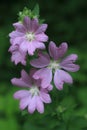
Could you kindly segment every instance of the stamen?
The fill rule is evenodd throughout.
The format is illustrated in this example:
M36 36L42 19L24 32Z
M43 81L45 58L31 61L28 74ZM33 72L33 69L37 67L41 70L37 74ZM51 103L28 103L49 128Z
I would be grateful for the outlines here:
M33 33L26 33L26 37L28 41L30 41L34 40L34 36L35 37Z
M53 69L54 70L58 69L59 68L60 70L60 66L58 61L51 61L48 67L49 68Z
M31 96L35 95L33 96L38 95L39 95L39 88L36 86L32 86L34 87L30 88L30 93L33 95Z

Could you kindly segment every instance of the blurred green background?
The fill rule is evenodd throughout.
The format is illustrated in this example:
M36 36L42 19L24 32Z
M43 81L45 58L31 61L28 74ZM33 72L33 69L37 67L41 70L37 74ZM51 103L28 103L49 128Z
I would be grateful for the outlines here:
M12 130L56 130L87 130L87 1L85 0L5 0L0 0L0 130L7 130L5 129ZM16 22L18 17L17 15L19 11L22 11L25 6L26 6L32 9L35 5L37 3L38 3L40 7L40 14L41 18L45 19L48 24L48 28L46 33L47 33L50 38L49 40L53 40L58 46L61 42L66 41L69 45L69 49L68 54L73 53L77 53L79 57L77 63L80 64L80 69L79 71L75 73L71 73L71 76L72 74L74 80L74 84L72 86L66 85L64 85L64 90L60 91L59 91L55 89L51 93L52 101L54 101L50 104L45 106L45 113L41 115L36 112L32 115L24 113L21 113L21 112L18 107L18 101L14 100L13 97L13 93L19 89L11 85L10 80L11 78L20 76L20 72L22 68L27 69L19 64L16 67L10 60L11 55L8 51L9 46L10 46L8 34L13 30L12 23Z

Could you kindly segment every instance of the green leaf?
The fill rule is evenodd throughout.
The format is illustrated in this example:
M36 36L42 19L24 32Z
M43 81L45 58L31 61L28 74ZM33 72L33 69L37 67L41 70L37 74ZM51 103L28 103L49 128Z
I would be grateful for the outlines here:
M62 115L62 117L65 122L69 119L70 119L73 113L74 109L76 106L76 104L74 98L72 96L68 96L64 98L58 106L56 110L57 110L57 113Z
M19 130L18 125L15 119L11 118L12 119L8 119L4 120L6 119L0 120L0 130L7 130L5 129L12 130L18 130L18 128Z
M41 24L45 22L45 19L41 19L39 20L40 24Z
M33 17L37 16L35 17L39 17L39 5L37 3L32 12L35 16Z
M55 127L55 130L66 130L66 124L62 123L61 124L60 126Z
M23 110L21 113L23 117L24 116L28 114L29 114L27 110Z
M82 128L84 128L87 127L87 120L85 118L82 118L82 117L74 117L73 119L70 120L70 122L69 122L69 130L74 130L74 128L77 128L77 129L75 129L75 130L80 130L81 129L82 130ZM72 129L73 128L73 129Z
M75 110L74 112L76 116L85 117L87 120L87 107L83 107L85 106L81 107L77 109L76 108L76 112Z
M86 106L87 109L87 99L86 101L87 97L87 88L85 87L78 90L78 98L81 103Z
M58 104L57 111L61 113L61 112L68 111L71 109L73 109L76 105L74 98L72 96L69 96L65 97L61 102L59 106Z

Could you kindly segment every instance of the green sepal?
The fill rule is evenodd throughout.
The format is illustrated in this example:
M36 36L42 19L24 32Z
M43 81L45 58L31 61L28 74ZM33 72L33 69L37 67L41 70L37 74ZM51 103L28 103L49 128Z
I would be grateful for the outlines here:
M26 7L25 6L22 12L21 10L18 14L19 18L18 16L18 21L23 22L24 17L27 16L31 18L31 19L35 18L39 18L39 5L37 3L33 10L29 9Z

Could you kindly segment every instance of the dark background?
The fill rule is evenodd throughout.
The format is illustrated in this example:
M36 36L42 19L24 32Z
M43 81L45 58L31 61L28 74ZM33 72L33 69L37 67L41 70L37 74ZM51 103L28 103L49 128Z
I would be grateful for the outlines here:
M7 130L5 129L14 130L52 130L56 129L61 130L87 130L87 1L85 0L10 0L4 1L6 0L0 0L0 130ZM13 100L13 94L18 88L12 86L10 82L11 78L20 76L20 72L22 68L26 69L25 67L19 64L16 67L10 60L11 55L8 51L9 46L10 48L10 44L8 34L13 30L12 23L16 22L18 17L18 12L24 10L22 9L26 6L32 9L36 5L34 4L38 3L40 7L40 18L46 19L45 20L45 22L48 23L47 35L49 36L49 40L53 40L58 46L61 42L66 41L69 45L69 47L68 54L73 53L77 53L79 57L78 61L76 62L80 65L80 69L79 71L75 73L71 73L71 76L72 74L74 80L74 84L72 86L66 85L64 85L64 89L63 91L59 91L55 89L51 94L52 100L53 102L50 104L45 106L45 113L41 115L36 112L35 114L31 115L25 115L25 113L21 113L18 107L18 101Z

